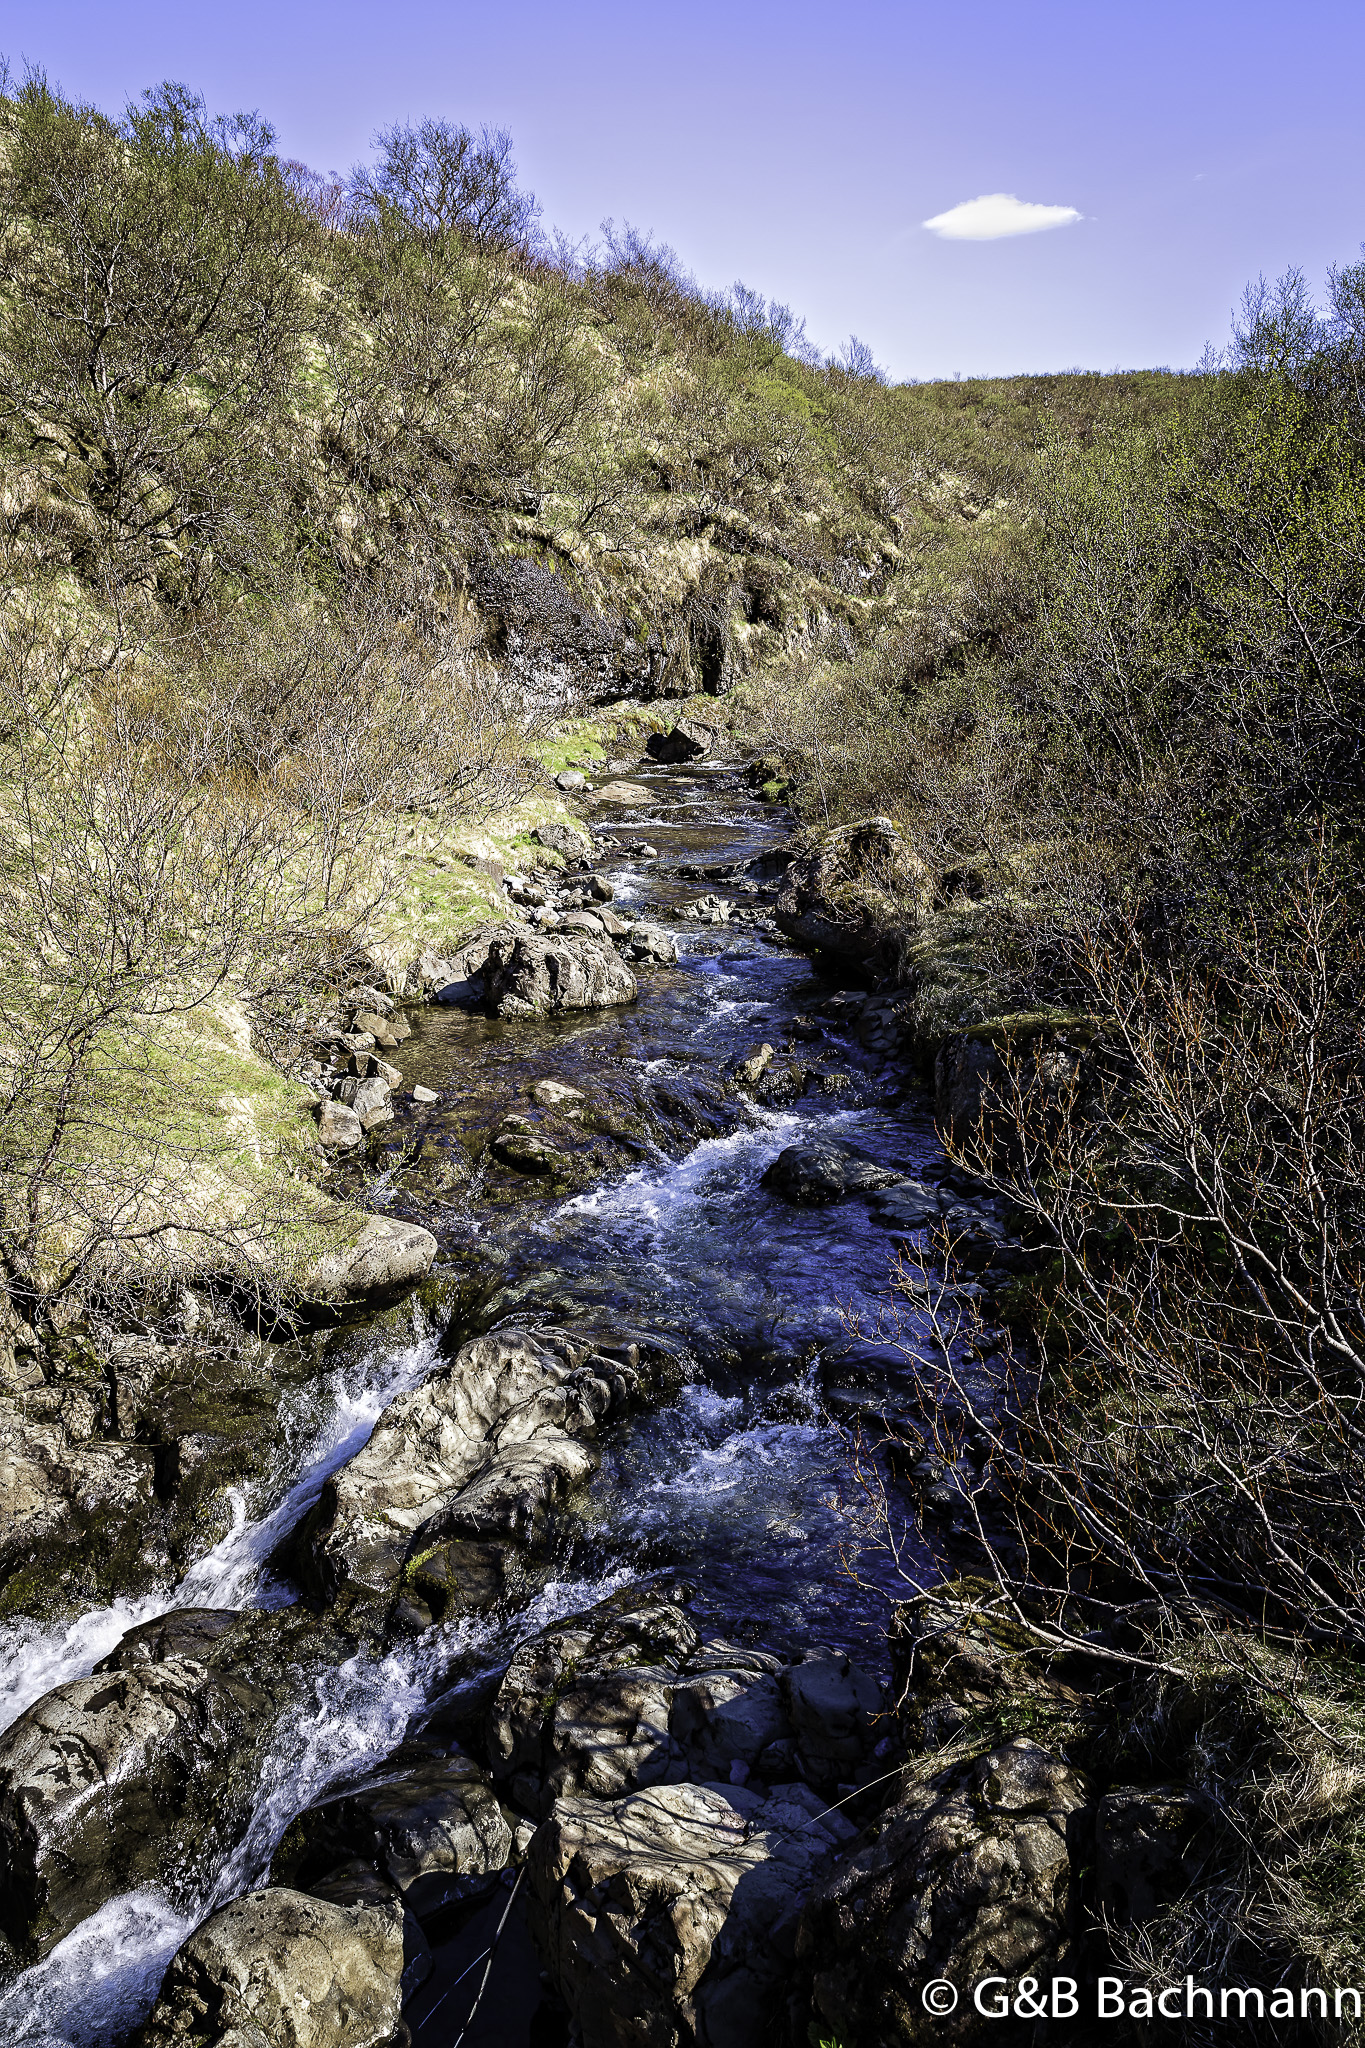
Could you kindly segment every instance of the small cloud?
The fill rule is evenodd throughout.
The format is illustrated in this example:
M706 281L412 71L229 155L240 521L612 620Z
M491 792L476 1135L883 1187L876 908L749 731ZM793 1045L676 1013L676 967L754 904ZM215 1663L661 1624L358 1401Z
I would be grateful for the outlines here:
M1083 218L1078 209L1068 206L1047 205L1022 201L1013 195L999 193L977 196L923 222L922 226L944 239L989 240L1035 233L1069 225Z

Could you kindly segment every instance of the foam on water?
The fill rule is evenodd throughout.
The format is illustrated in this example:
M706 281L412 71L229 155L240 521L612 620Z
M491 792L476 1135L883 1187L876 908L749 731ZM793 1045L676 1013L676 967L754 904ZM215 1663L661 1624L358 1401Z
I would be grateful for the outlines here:
M867 1114L863 1111L849 1110L818 1117L793 1111L759 1111L760 1125L700 1142L687 1156L661 1170L641 1167L612 1185L570 1199L553 1212L553 1220L586 1215L603 1221L639 1218L660 1226L680 1220L740 1167L746 1178L756 1180L777 1155L813 1127L828 1128L845 1125Z
M265 1572L265 1561L283 1536L314 1505L328 1476L364 1446L381 1412L396 1395L420 1383L431 1369L437 1340L426 1336L408 1347L374 1353L330 1375L322 1387L322 1419L299 1442L302 1469L283 1497L265 1513L253 1519L244 1493L229 1491L234 1526L177 1584L136 1599L124 1599L45 1629L28 1619L17 1620L0 1633L0 1731L54 1687L89 1674L131 1628L178 1607L236 1608L248 1605L277 1606L290 1597Z
M634 1574L623 1567L599 1579L570 1579L549 1583L514 1622L500 1624L466 1619L427 1631L418 1641L377 1658L362 1654L316 1675L307 1693L281 1717L264 1769L247 1833L187 1906L178 1906L153 1889L141 1889L108 1901L0 1998L0 2037L24 2048L103 2048L147 2015L171 1957L202 1919L267 1881L271 1855L289 1823L306 1807L384 1763L452 1665L509 1656L517 1641L629 1584Z

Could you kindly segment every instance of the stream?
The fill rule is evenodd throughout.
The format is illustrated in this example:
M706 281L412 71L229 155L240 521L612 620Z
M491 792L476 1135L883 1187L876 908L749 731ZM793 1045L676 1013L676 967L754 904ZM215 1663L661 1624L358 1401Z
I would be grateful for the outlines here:
M367 1192L437 1233L442 1267L484 1275L478 1325L503 1317L580 1315L659 1333L686 1363L677 1398L612 1426L599 1475L566 1530L550 1577L519 1613L434 1627L388 1652L315 1669L276 1730L247 1837L177 1903L147 1889L112 1900L0 1996L0 2036L28 2048L114 2048L146 2014L170 1956L204 1915L264 1881L275 1842L301 1808L387 1757L416 1718L503 1666L519 1639L651 1571L683 1570L708 1628L782 1650L828 1642L883 1673L887 1616L905 1583L872 1551L848 1574L855 1420L908 1390L915 1368L902 1351L849 1331L849 1316L876 1319L896 1241L858 1195L824 1207L792 1207L759 1185L764 1170L785 1147L819 1131L847 1138L880 1163L914 1177L941 1157L927 1100L855 1039L856 1003L837 1004L839 985L762 924L676 922L680 909L710 890L762 911L771 898L684 871L749 863L761 886L780 871L788 818L749 795L733 767L633 771L649 798L634 809L591 805L597 871L613 880L618 911L664 922L679 942L677 966L640 968L640 1001L622 1009L504 1022L440 1006L410 1012L413 1034L399 1052L405 1089L422 1082L442 1097L428 1129L458 1157L461 1138L525 1104L540 1079L691 1106L692 1134L673 1145L637 1144L632 1164L569 1197L488 1162L428 1204L402 1179ZM278 1606L298 1597L268 1560L335 1470L362 1446L386 1405L445 1359L473 1326L352 1342L289 1416L286 1466L271 1485L234 1499L234 1526L176 1585L45 1630L20 1622L0 1634L0 1726L59 1683L88 1674L128 1629L170 1608ZM511 1929L468 2042L515 2048L565 2039L536 2016L538 1970L523 1929ZM715 1086L763 1040L844 1081L777 1107L750 1106ZM478 1976L450 1992L465 1946L439 1963L410 2020L419 2048L451 2048ZM626 850L643 839L657 858Z

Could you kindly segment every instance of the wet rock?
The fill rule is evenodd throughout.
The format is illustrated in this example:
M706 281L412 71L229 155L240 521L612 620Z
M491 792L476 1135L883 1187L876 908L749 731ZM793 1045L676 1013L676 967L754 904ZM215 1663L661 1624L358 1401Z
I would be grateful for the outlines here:
M583 2038L605 2048L656 2048L656 2044L705 2043L707 2048L747 2048L764 2039L785 1998L800 1906L825 1857L854 1831L839 1815L821 1815L822 1802L803 1786L783 1787L762 1798L742 1787L666 1783L610 1804L578 1796L560 1799L533 1839L528 1854L532 1930Z
M877 1191L872 1196L871 1207L878 1221L888 1229L911 1231L933 1226L940 1220L941 1210L936 1190L920 1182L904 1181L898 1185Z
M441 1098L439 1093L421 1084L415 1084L411 1092L413 1101L422 1106L431 1106L439 1102Z
M166 1973L154 2009L137 2039L138 2048L389 2048L399 2027L404 1967L404 1912L396 1898L345 1906L274 1886L242 1897L208 1919L180 1949Z
M646 751L654 761L666 764L681 763L706 757L718 747L721 737L720 729L695 720L683 719L678 721L669 733L652 733L646 742Z
M567 1109L586 1100L584 1092L567 1084L546 1078L533 1083L528 1091L532 1099L541 1106L552 1109Z
M756 1085L768 1069L774 1056L774 1047L765 1041L752 1053L737 1063L734 1069L735 1078L743 1085L752 1087Z
M585 879L585 886L591 899L596 903L605 904L613 901L615 894L614 885L606 877L592 872Z
M1068 1834L1075 1831L1087 1798L1084 1782L1059 1757L1019 1737L981 1756L909 1787L865 1836L865 1845L820 1881L802 1913L796 1951L817 2031L876 2047L994 2037L965 1997L950 2018L926 2014L920 1995L926 1979L945 1978L960 1988L993 1974L1014 1982L1026 1971L1042 1977L1065 1954L1071 1877Z
M226 1845L240 1834L250 1813L259 1744L276 1717L275 1703L267 1693L236 1674L212 1669L197 1658L175 1656L100 1673L58 1687L29 1709L0 1738L0 1933L23 1961L44 1954L106 1899L143 1883L182 1884L213 1842Z
M429 1555L454 1539L526 1546L539 1542L558 1503L597 1467L594 1439L600 1422L627 1401L636 1379L627 1367L594 1354L590 1344L563 1333L503 1329L465 1345L448 1367L389 1405L364 1450L332 1477L295 1543L298 1567L314 1594L349 1610L384 1608Z
M358 1299L409 1285L424 1277L431 1269L437 1250L436 1238L420 1226L389 1217L371 1216L349 1244L316 1260L298 1281L299 1292L309 1300L324 1302Z
M491 1142L491 1150L501 1162L519 1173L550 1176L565 1169L568 1163L564 1155L536 1133L512 1129L504 1129L495 1134Z
M675 965L678 958L677 944L672 935L660 927L645 923L637 923L631 928L626 944L626 950L633 961L644 964Z
M325 1149L333 1151L347 1151L359 1148L364 1142L364 1128L354 1108L328 1096L321 1099L318 1110L320 1140Z
M762 1186L794 1204L819 1204L835 1201L850 1193L882 1188L901 1180L900 1174L881 1166L848 1142L822 1138L810 1140L785 1149L762 1175Z
M732 901L712 892L683 907L679 914L684 920L714 925L728 923L735 908Z
M271 1867L271 1882L312 1891L338 1869L359 1859L397 1890L406 1907L422 1919L488 1888L488 1881L506 1866L512 1851L512 1832L497 1802L486 1771L460 1751L437 1751L406 1743L378 1771L340 1795L310 1807L290 1824L277 1848Z
M486 983L489 1008L500 1017L608 1007L635 1001L639 984L612 948L583 935L526 931L495 941L490 951Z
M433 1000L446 1007L473 1010L481 1007L483 999L483 983L481 977L464 976L450 979L435 989Z
M775 921L781 930L807 948L836 955L864 966L880 959L889 928L926 914L934 899L933 877L890 820L874 817L829 833L814 850L790 862L775 904Z

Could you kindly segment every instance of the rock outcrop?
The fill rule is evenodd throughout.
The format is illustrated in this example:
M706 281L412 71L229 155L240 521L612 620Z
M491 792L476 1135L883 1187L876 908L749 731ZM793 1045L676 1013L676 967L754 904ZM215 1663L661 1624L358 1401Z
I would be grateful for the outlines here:
M448 1367L389 1405L364 1449L331 1478L293 1546L297 1565L314 1595L373 1623L402 1589L409 1617L421 1626L440 1615L484 1606L502 1594L510 1553L536 1548L545 1536L557 1505L596 1470L598 1425L628 1402L638 1382L630 1366L595 1353L590 1342L566 1333L503 1329L465 1345Z
M271 1869L272 1882L311 1891L343 1868L360 1861L390 1885L420 1921L453 1903L480 1894L510 1861L513 1838L484 1770L463 1752L438 1750L412 1741L393 1754L380 1769L343 1793L312 1806L292 1822L276 1850Z
M889 819L873 818L828 833L813 850L791 861L773 910L778 928L805 948L833 954L867 968L883 960L890 931L900 924L916 925L933 904L933 876Z
M795 1948L819 2031L872 2048L996 2038L966 1996L950 2017L926 2012L921 1996L926 1981L944 1977L959 1990L994 1975L1014 1985L1026 1972L1041 1977L1065 1957L1069 1928L1071 1867L1067 1834L1075 1830L1088 1800L1084 1782L1061 1759L1026 1738L1017 1738L912 1787L867 1831L864 1845L825 1876L805 1905Z
M671 965L678 961L677 941L661 927L646 923L636 923L630 930L625 942L625 949L633 961L644 964Z
M799 1777L823 1790L876 1771L869 1759L886 1730L879 1723L885 1707L878 1684L843 1656L817 1647L795 1664L767 1650L702 1637L685 1607L685 1588L630 1588L585 1613L554 1625L517 1648L488 1715L486 1746L495 1782L520 1810L534 1817L546 1816L560 1797L579 1794L608 1800L651 1785L691 1780L777 1783Z
M163 1624L161 1643L120 1648L95 1675L57 1687L22 1715L0 1738L0 1931L15 1956L26 1961L45 1953L108 1898L145 1882L183 1886L211 1844L230 1845L249 1818L260 1745L274 1723L279 1702L253 1672L248 1675L206 1661L217 1632L210 1628L178 1634Z
M269 1888L238 1899L201 1925L172 1960L150 2017L137 2037L137 2048L390 2048L399 2027L404 1967L404 1912L399 1900L382 1897L347 1906L281 1888Z
M584 2039L598 2048L678 2048L749 2048L763 2040L785 1999L801 1902L823 1861L854 1830L804 1785L789 1785L761 1795L742 1787L672 1782L609 1804L579 1796L561 1799L532 1841L528 1857L532 1930Z

